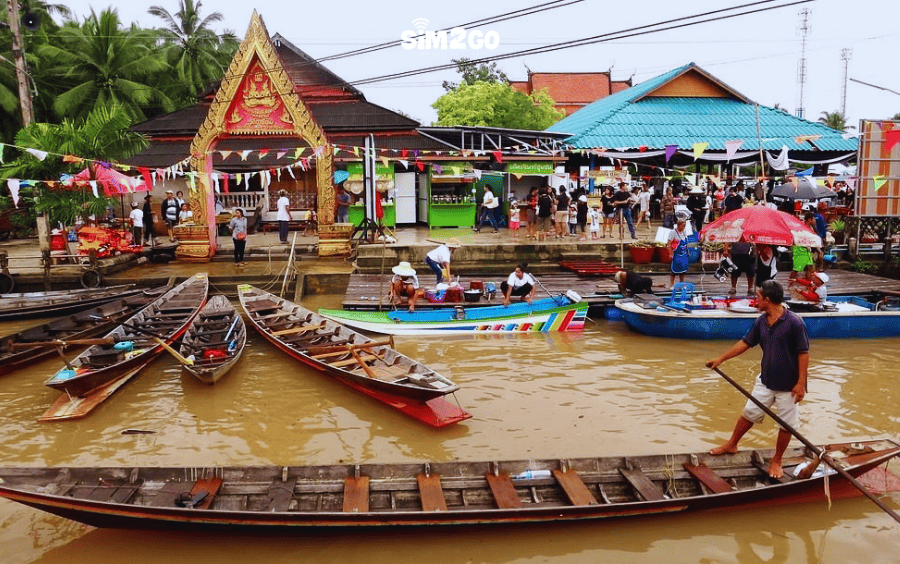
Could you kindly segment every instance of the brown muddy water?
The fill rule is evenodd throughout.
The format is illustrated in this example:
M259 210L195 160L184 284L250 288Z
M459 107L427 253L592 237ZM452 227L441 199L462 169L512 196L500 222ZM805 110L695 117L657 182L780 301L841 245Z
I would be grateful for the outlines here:
M578 334L483 337L396 338L397 348L448 376L461 386L456 399L474 418L452 428L433 431L295 363L253 333L243 359L227 377L213 388L183 377L174 359L162 356L85 420L49 424L36 422L57 395L41 383L61 364L55 359L0 378L0 465L181 465L192 466L517 459L672 453L707 449L727 438L744 398L702 363L731 344L640 337L621 322L599 320ZM98 530L0 499L0 562L189 562L193 564L241 562L334 562L399 563L651 562L800 563L897 562L900 557L900 527L866 499L823 504L610 521L493 528L440 528L424 530L246 535ZM809 393L801 411L801 431L816 443L863 437L900 438L900 380L897 367L900 339L824 340L812 342ZM759 363L758 349L722 365L725 372L749 387ZM774 426L768 421L750 432L743 446L768 449L774 441ZM339 307L340 296L313 296L306 307ZM0 323L0 335L35 323ZM891 507L900 508L900 492L884 498ZM148 430L153 434L121 434L126 429Z

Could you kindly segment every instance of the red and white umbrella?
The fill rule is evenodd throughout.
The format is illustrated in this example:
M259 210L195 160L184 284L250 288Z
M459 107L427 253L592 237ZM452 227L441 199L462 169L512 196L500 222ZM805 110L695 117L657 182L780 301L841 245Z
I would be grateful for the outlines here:
M148 191L149 189L145 183L141 181L135 185L130 177L122 173L95 163L91 165L91 169L87 168L73 177L74 181L85 181L96 180L104 189L105 195L109 196L116 195L122 195L134 192L143 191Z
M745 242L775 245L796 245L810 247L822 247L822 239L802 221L793 215L776 210L763 205L753 205L730 212L710 223L700 231L700 241L712 243L717 242L724 243Z

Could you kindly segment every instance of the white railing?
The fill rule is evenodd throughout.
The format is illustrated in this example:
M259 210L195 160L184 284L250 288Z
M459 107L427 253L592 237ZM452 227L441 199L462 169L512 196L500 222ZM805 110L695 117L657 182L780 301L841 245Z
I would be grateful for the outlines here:
M265 198L265 192L260 191L258 192L235 192L227 194L222 193L218 194L218 198L226 210L236 207L241 207L248 213L252 213L260 200Z

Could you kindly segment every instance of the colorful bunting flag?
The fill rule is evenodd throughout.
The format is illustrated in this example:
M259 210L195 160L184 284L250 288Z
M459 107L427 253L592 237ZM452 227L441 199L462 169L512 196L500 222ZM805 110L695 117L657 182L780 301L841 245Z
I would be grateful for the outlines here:
M19 196L20 181L17 179L11 179L13 178L7 180L7 185L12 197L13 201L15 207L17 207Z
M887 178L882 175L873 175L874 187L874 191L879 191L887 182Z
M678 146L676 145L665 145L665 161L667 165L671 157L677 152Z
M900 130L892 130L886 132L884 136L885 138L885 147L884 151L889 153L892 149L900 140Z
M709 142L699 142L693 144L693 148L694 160L696 161L703 153L709 146Z
M743 140L730 140L725 142L726 154L727 161L731 161L735 155L740 146L743 144Z

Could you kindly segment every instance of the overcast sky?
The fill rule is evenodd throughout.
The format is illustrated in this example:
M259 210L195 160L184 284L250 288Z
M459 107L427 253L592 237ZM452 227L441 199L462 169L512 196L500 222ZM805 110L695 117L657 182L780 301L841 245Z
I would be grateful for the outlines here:
M801 58L800 9L810 10L806 47L807 75L803 99L806 118L815 121L823 112L840 110L844 70L841 49L852 49L848 77L898 92L900 85L896 56L900 51L900 11L895 0L818 1L626 39L500 61L498 65L513 80L526 80L527 68L535 72L599 72L611 69L614 81L632 78L635 84L693 61L745 96L769 107L777 104L793 113L801 101L796 71ZM542 4L548 0L490 1L461 0L423 3L390 0L371 2L358 0L285 2L281 0L209 0L201 5L201 16L218 10L225 18L214 30L230 29L243 39L254 7L259 11L271 35L279 33L313 57L319 58L401 38L402 32L446 28ZM343 80L353 81L450 62L455 57L477 58L610 33L752 2L714 0L615 2L604 0L584 0L574 4L508 21L471 28L500 40L496 49L407 50L399 47L323 63ZM444 93L440 82L459 78L450 70L359 86L369 101L407 114L427 125L437 118L431 104ZM856 125L860 119L887 119L900 111L900 94L848 81L846 110L849 124ZM146 28L162 23L146 12L147 4L134 2L102 3L95 0L72 0L65 2L79 18L112 5L124 23L138 22ZM174 14L179 7L175 0L153 0ZM743 11L787 4L789 0L780 0L749 7Z

